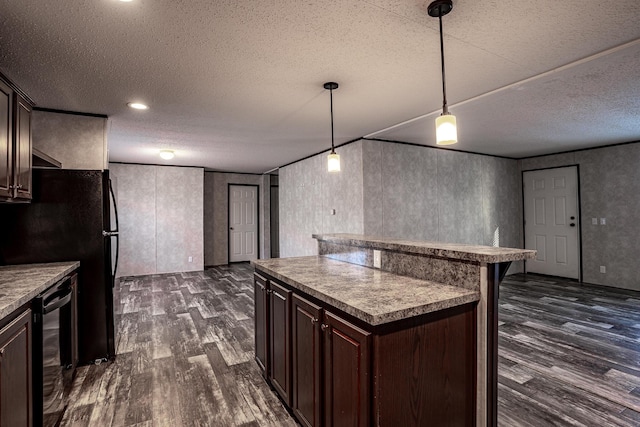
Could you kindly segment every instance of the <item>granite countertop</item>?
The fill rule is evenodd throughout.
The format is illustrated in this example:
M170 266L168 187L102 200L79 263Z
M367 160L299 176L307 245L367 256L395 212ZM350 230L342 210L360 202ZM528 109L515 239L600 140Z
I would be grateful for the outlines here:
M322 241L365 248L427 255L445 258L490 263L495 263L533 259L536 254L536 250L527 250L512 248L472 245L440 242L432 242L405 240L355 234L337 233L339 234L313 234L313 238Z
M79 262L76 261L72 262L67 262L36 264L12 265L0 267L0 319L4 318L46 289L80 266Z
M324 256L299 257L261 260L251 261L255 268L295 288L351 315L371 325L379 325L476 301L480 298L479 291L423 280L402 276L376 269L334 260Z

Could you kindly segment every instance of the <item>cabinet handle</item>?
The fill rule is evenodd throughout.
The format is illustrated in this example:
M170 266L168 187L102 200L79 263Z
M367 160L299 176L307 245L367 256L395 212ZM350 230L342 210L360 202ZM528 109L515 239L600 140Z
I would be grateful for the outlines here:
M1 358L4 354L5 350L6 349L2 348L0 350L0 356Z
M18 189L22 189L23 187L23 185L19 184L21 185L17 185L16 188Z
M314 325L320 320L316 318L311 318L311 323Z
M322 331L327 331L325 330L329 329L329 325L323 323L321 326Z

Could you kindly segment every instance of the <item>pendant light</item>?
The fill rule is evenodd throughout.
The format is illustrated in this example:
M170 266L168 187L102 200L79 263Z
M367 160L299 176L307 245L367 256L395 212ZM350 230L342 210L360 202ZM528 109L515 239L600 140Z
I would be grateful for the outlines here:
M174 158L174 151L172 150L160 150L160 152L159 154L161 158L166 160L170 160Z
M439 145L449 145L457 143L457 133L456 120L455 115L449 114L446 97L445 70L443 36L442 17L448 14L452 10L453 6L452 0L434 0L428 7L428 12L429 16L439 18L440 38L441 61L442 75L443 101L443 112L436 120L436 143Z
M340 172L341 169L340 164L340 156L335 153L334 142L334 133L333 110L333 101L332 92L339 87L338 83L334 82L328 82L324 84L324 88L330 91L330 101L331 123L331 151L328 157L328 172Z

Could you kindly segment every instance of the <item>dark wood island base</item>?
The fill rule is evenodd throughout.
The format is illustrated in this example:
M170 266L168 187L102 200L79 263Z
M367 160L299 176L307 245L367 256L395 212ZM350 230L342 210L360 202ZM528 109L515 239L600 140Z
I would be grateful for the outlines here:
M378 326L370 325L295 289L261 272L255 274L256 308L256 359L266 378L302 426L334 426L338 425L361 426L475 426L476 358L476 303L471 303Z
M394 240L367 236L339 234L318 236L319 256L254 261L256 359L266 379L302 426L497 426L497 300L499 283L511 261L532 258L536 252L517 249Z

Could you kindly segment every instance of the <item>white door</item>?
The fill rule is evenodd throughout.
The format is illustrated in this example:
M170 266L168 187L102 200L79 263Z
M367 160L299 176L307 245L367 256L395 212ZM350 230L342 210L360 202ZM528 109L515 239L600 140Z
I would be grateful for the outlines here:
M231 185L229 187L229 262L250 261L258 258L257 253L258 228L257 213L257 186Z
M526 272L545 274L570 278L579 279L579 228L578 185L577 166L523 172L523 178L525 233L525 245L527 249L535 249L537 253L536 259L526 261Z

